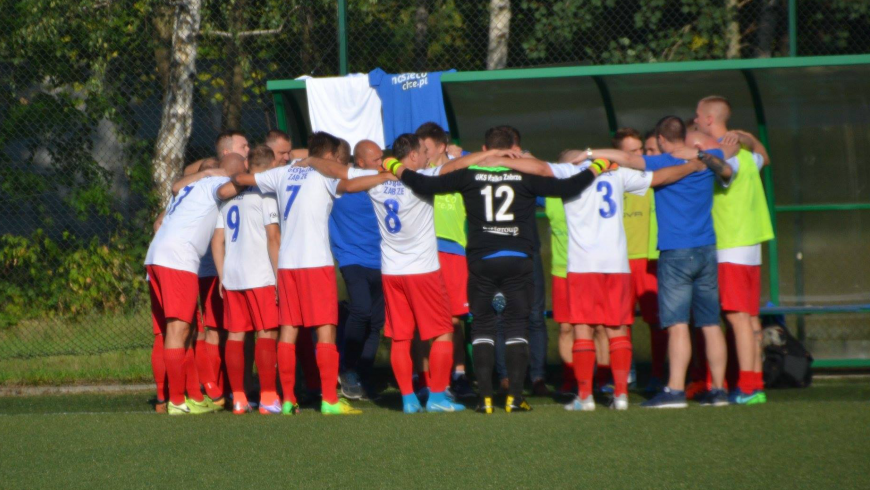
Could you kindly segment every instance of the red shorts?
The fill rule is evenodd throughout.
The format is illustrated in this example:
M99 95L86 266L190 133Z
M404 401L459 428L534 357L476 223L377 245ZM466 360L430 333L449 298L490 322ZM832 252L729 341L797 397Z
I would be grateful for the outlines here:
M203 325L207 327L218 329L223 329L224 306L219 290L219 279L216 275L211 277L202 277L198 278L199 288L199 294L202 311Z
M568 302L568 279L552 275L552 289L551 293L552 301L553 320L558 323L571 323L570 318Z
M384 293L386 322L385 323L385 335L394 340L413 340L415 325L419 330L421 340L428 340L453 331L453 326L448 304L448 296L442 275L439 270L430 273L410 275L382 275Z
M452 316L457 317L469 314L469 306L467 294L468 272L467 261L465 256L441 252L438 252L439 260L444 283L446 287L449 303L449 309Z
M579 324L614 326L631 325L634 318L631 297L631 275L624 273L568 273L568 283L570 324Z
M146 265L149 282L153 328L154 334L165 334L167 318L175 318L191 324L195 321L197 307L197 277L195 273L154 265Z
M325 325L338 325L338 296L334 265L314 268L288 269L278 269L279 325L314 327Z
M641 314L645 322L650 325L659 325L658 301L657 260L650 260L643 258L638 259L629 259L629 264L631 272L631 280L632 284L631 297L632 309L639 304Z
M729 263L719 263L718 268L718 277L721 309L726 312L741 312L748 313L753 316L758 316L760 307L760 300L761 266L744 265Z
M279 324L278 320L279 316L278 312L276 288L271 286L235 291L225 290L224 297L224 325L229 332L245 332L266 330L277 328Z

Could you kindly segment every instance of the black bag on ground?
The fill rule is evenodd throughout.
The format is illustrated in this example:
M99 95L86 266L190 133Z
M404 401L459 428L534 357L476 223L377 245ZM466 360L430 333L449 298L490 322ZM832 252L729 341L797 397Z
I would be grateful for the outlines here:
M808 387L812 381L812 367L813 357L798 339L791 334L785 325L784 318L778 315L770 317L763 318L763 338L762 342L764 358L763 367L763 377L766 388L781 388Z

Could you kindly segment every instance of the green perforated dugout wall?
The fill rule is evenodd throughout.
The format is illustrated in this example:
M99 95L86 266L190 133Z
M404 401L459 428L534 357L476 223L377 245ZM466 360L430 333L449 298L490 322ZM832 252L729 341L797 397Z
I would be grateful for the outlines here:
M692 118L698 98L713 94L725 95L734 108L730 126L757 133L770 150L772 165L765 170L765 186L778 237L765 248L764 300L775 305L767 311L784 313L818 359L816 365L844 367L870 366L870 111L870 55L849 56L766 59L503 70L443 74L442 83L452 137L471 150L481 147L485 130L495 124L509 124L521 129L524 147L545 160L554 158L563 148L608 147L610 136L617 127L630 126L646 131L664 114ZM304 81L280 80L267 82L275 102L278 126L291 134L295 146L304 146L310 129Z

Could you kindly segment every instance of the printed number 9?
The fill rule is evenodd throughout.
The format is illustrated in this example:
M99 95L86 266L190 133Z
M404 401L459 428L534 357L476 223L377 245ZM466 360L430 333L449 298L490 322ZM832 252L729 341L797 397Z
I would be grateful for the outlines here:
M227 217L227 225L233 232L231 242L235 242L237 239L239 231L239 225L240 221L239 216L239 210L238 206L234 205L229 209Z
M599 213L602 218L610 218L614 216L617 210L617 206L616 202L612 200L613 189L610 183L606 181L599 181L595 189L599 192L604 191L604 195L602 197L607 207L606 211L603 207L599 209Z
M399 203L393 199L389 199L384 202L384 204L387 214L384 219L384 222L389 232L394 234L399 232L402 226L398 215L399 209Z

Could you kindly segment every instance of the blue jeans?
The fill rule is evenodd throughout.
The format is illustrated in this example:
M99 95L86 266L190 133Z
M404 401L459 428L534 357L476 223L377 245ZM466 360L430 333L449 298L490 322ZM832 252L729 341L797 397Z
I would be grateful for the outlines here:
M545 301L544 271L540 253L536 252L533 256L534 297L531 306L528 331L529 349L529 376L532 381L545 378L546 361L548 338L548 334L544 317ZM496 345L496 372L499 379L507 379L507 373L505 361L505 340L503 329L499 328L497 332Z
M688 324L691 319L694 326L699 327L718 325L720 321L720 311L718 281L718 265L716 245L661 251L658 263L657 275L659 286L658 302L662 329L678 324Z

